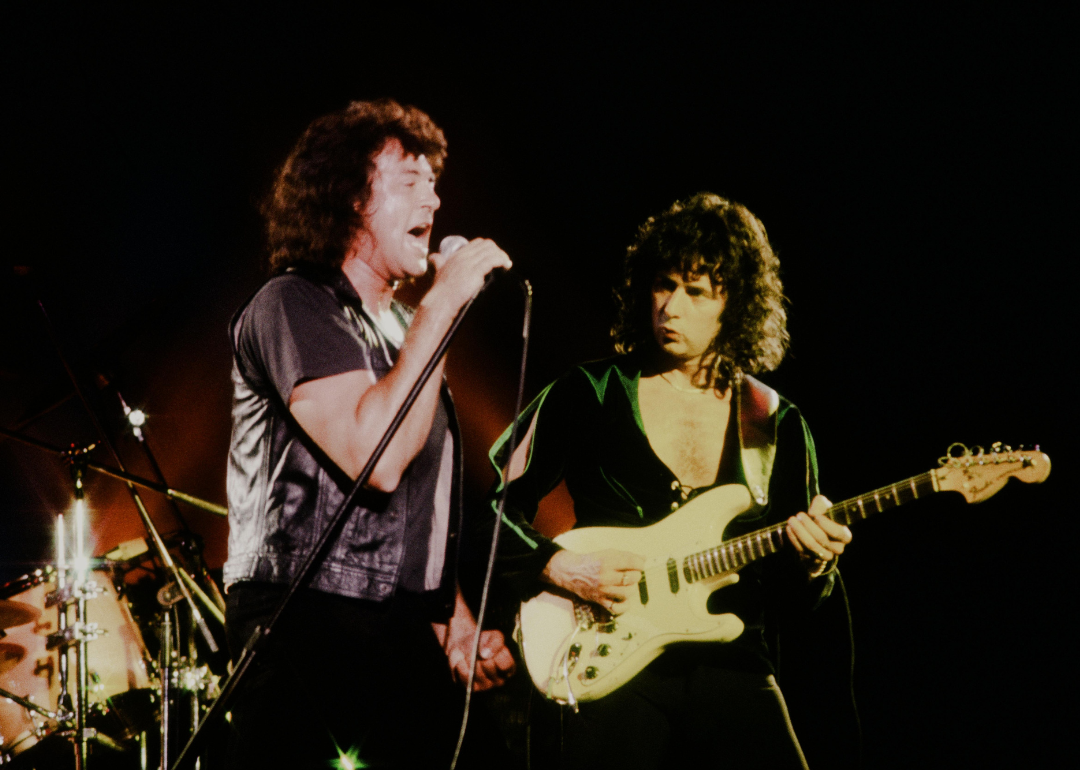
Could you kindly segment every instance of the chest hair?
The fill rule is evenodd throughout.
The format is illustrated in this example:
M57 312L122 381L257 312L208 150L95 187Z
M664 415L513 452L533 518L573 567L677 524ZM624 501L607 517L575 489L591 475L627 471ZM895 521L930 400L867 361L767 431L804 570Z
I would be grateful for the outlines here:
M730 391L721 398L711 392L701 394L676 391L659 377L641 378L639 385L639 409L647 437L653 450L684 486L696 487L706 486L715 482L722 457L725 436L730 414Z

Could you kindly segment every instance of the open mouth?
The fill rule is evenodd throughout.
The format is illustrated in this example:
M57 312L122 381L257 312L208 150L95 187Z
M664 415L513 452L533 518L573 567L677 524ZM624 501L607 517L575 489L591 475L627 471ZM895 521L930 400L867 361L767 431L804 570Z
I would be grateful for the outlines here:
M431 229L431 223L425 223L412 228L407 232L411 235L418 238L422 238L429 234Z

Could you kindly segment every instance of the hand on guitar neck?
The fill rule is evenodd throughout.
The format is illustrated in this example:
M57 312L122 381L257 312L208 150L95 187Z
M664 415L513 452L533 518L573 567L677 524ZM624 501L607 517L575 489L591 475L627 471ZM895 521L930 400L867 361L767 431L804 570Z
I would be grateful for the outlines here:
M811 502L808 512L801 512L789 518L787 523L786 534L808 572L810 578L818 577L826 571L828 565L842 553L846 545L851 542L852 536L849 528L830 519L825 513L833 504L822 495L817 495Z
M562 549L550 559L542 574L542 579L603 607L614 614L620 614L620 607L627 599L630 591L636 591L645 563L644 556L615 548L585 553Z

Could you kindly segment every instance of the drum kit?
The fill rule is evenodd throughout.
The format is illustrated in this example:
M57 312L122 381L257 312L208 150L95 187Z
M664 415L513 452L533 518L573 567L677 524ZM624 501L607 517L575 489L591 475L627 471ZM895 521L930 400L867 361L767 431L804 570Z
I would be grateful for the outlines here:
M218 692L218 682L228 664L223 653L210 651L175 585L164 581L145 539L122 543L100 559L88 559L77 550L65 554L64 516L58 516L56 561L0 586L0 768L167 768L173 747L182 746ZM212 604L214 617L222 618L220 598L210 583L212 598L200 588L198 592ZM177 565L198 586L184 567Z
M230 665L224 647L224 599L201 558L202 540L187 526L176 500L224 516L225 508L169 488L145 440L145 414L129 408L116 388L111 388L158 481L130 475L69 368L76 394L80 397L100 438L90 446L64 449L42 442L17 429L0 428L0 436L61 456L71 471L74 505L55 516L52 554L34 570L0 585L0 769L168 768L219 693L218 684ZM89 470L121 479L127 485L147 536L118 544L102 556L93 556L84 477ZM139 487L164 494L181 526L178 532L162 537L138 493ZM112 462L105 464L91 460L95 445L110 450ZM213 632L204 615L216 622Z

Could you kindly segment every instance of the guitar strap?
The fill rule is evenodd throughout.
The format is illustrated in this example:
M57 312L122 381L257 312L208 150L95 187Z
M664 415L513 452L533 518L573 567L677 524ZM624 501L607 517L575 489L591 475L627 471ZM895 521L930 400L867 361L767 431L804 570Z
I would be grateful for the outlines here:
M744 374L740 377L735 389L736 407L739 431L740 455L747 486L758 508L767 506L769 482L775 458L779 400L777 392L751 376Z

